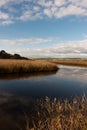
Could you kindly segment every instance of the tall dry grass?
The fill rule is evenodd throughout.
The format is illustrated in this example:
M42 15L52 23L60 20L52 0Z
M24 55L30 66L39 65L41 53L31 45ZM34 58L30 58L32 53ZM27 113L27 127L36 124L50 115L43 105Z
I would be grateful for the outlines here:
M24 73L25 71L25 73L29 72L27 73L32 72L42 72L45 71L43 72L48 71L55 71L59 68L56 66L57 65L46 61L44 62L45 61L35 60L36 61L30 60L0 60L0 73L3 73L1 74L6 73Z
M84 95L81 99L77 97L69 101L68 99L64 100L62 99L57 100L56 98L50 100L50 98L46 97L46 99L39 100L41 99L35 100L29 99L24 97L20 98L20 97L17 98L11 95L7 95L8 98L2 98L7 93L1 93L2 96L0 102L0 118L0 130L87 130L87 99ZM13 100L11 99L12 97L13 99Z
M59 60L61 59L58 59L54 60L48 60L52 63L60 64L64 65L68 65L77 66L87 67L87 60L83 60L77 59L79 60L74 59L70 60L72 59L67 59Z
M55 97L53 101L52 101L47 97L46 96L46 100L41 100L36 103L35 109L36 115L34 116L32 116L32 127L30 127L30 122L29 118L25 113L25 121L26 119L25 126L25 130L87 130L87 98L83 97L81 98L83 99L78 98L74 98L72 102L69 102L67 99L63 101L59 100L57 101Z

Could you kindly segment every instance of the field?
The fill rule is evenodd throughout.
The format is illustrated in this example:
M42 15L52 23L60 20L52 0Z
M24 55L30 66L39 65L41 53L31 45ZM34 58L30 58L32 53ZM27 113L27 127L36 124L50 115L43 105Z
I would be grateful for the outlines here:
M53 63L59 64L66 65L76 66L87 67L87 59L49 59L48 61L52 62Z
M24 73L39 72L55 71L59 68L56 66L56 64L48 62L49 61L45 61L45 62L41 60L6 60L2 59L4 60L0 60L0 73L4 74L5 73Z

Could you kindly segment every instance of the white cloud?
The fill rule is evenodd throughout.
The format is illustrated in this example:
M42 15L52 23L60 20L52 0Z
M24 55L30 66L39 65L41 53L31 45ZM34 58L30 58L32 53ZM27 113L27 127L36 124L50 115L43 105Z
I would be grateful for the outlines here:
M6 13L4 13L0 11L0 19L4 20L9 18L9 15Z
M87 38L87 34L83 34L83 36L86 40Z
M6 20L2 22L1 25L7 25L15 23L11 20Z
M7 25L2 23L4 23L4 18L7 21L14 21L12 22L8 22L7 26L9 24L11 24L17 22L18 20L23 21L27 21L39 19L44 19L48 17L49 18L54 18L58 19L69 16L78 16L80 17L85 16L86 18L87 14L87 0L32 0L34 1L30 0L0 0L0 20L1 18L0 24L3 25Z
M53 0L39 0L35 2L39 3L37 4L40 5L44 7L48 7L48 8L53 5Z
M52 13L50 9L44 9L44 14L50 18L52 17Z
M0 45L1 45L4 46L2 45L8 46L15 45L15 40L2 39L0 39Z
M84 57L82 58L86 57L87 59L87 39L79 41L72 41L64 42L52 45L51 48L49 44L48 45L46 44L54 41L53 40L53 39L48 38L46 39L41 38L37 38L35 39L24 39L8 40L0 40L0 44L4 44L6 47L6 45L11 47L10 48L14 47L14 49L10 49L12 50L9 52L14 53L18 53L24 56L31 57L56 57L54 58L61 57L74 57L72 58L79 57L81 58ZM45 44L47 45L48 46L46 47L42 47L41 45L42 43ZM33 49L33 47L35 47L36 44L37 46L37 47ZM31 46L29 45L34 45L34 46L29 47ZM39 47L38 45L39 43ZM16 46L16 50L15 48Z
M86 7L87 9L87 0L68 0L68 1L77 6Z
M34 5L33 10L37 12L40 11L40 7L39 6L35 6Z
M30 1L28 0L0 0L0 7L1 7L7 4L17 4L21 3L25 1Z
M19 20L25 21L32 20L41 19L41 13L37 12L39 13L36 13L30 10L24 12L23 13L19 18Z
M6 4L9 0L0 0L0 7Z
M9 4L14 3L12 4L16 3L20 3L26 0L0 0L0 7L2 7Z
M49 42L52 40L48 38L49 39L37 38L31 38L29 39L18 39L14 41L17 43L26 44L24 43L31 44L39 44Z
M33 45L38 44L47 43L52 41L53 40L49 38L45 39L47 38L30 38L26 39L28 38L24 39L20 38L22 39L9 40L11 39L0 39L0 45L12 46L16 47L14 46L21 46L19 47L24 46Z
M58 18L60 18L71 15L78 16L80 16L87 15L87 14L86 10L80 7L74 6L75 5L70 5L67 7L61 7L58 13L57 11L54 15Z
M30 20L32 15L32 11L27 11L23 12L22 16L20 16L20 20L27 21L25 20Z
M54 0L54 4L57 6L62 6L67 3L66 2L65 0Z

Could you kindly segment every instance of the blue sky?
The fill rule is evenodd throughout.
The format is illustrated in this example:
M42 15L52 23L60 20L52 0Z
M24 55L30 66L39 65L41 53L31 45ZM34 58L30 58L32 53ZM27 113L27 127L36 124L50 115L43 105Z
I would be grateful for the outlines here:
M18 53L24 56L31 57L87 57L87 0L0 0L0 50L4 49L5 50L10 53Z

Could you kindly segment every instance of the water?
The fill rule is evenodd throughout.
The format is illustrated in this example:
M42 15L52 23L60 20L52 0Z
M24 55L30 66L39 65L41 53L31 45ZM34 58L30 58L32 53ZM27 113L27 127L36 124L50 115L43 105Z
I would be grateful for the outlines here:
M66 66L59 66L60 69L55 73L42 73L34 74L36 73L29 75L30 74L24 75L6 75L0 76L0 95L11 95L17 97L37 98L43 98L47 96L51 98L55 97L60 98L70 98L76 95L79 96L84 94L84 91L86 95L87 93L87 68L74 67Z
M87 95L87 68L75 67L68 66L64 66L60 65L59 68L60 68L57 72L49 73L39 73L29 74L23 75L25 74L19 75L0 75L0 118L0 129L3 130L18 130L19 128L15 125L16 123L18 124L20 120L22 120L19 115L23 115L23 111L26 111L26 113L28 112L29 114L32 113L29 105L32 100L41 99L39 98L44 98L47 96L51 98L51 99L55 97L58 98L64 99L67 98L71 100L73 97L78 96L86 95Z

